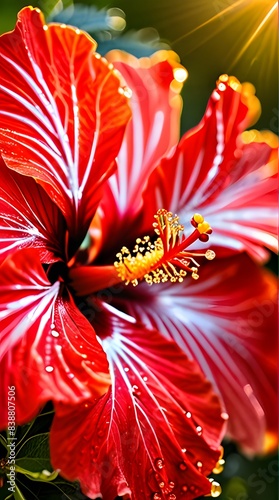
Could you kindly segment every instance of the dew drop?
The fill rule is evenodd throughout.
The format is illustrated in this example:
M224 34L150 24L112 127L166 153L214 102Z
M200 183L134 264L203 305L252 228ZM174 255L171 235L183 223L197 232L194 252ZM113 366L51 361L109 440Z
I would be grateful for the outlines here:
M139 397L141 395L141 391L140 391L138 386L137 385L133 385L132 390L133 388L133 393L134 395Z
M212 481L211 486L211 495L214 499L215 498L219 497L222 491L220 484L216 481Z
M161 458L157 458L155 461L155 467L160 470L164 468L164 460Z
M56 338L59 337L59 333L55 330L52 330L51 333L52 336Z
M221 418L225 419L223 420L228 420L229 418L229 417L228 413L224 412L221 413Z
M53 372L54 369L53 366L49 365L45 367L45 370L49 373Z
M187 492L188 490L188 486L187 485L183 485L181 489L182 489L182 492Z
M187 413L185 414L187 418L191 418L192 415L191 412L187 411L189 412L185 412Z
M126 366L124 369L125 372L128 372L129 370L128 366L127 368Z
M180 463L179 466L180 470L185 471L187 469L187 465L184 461Z
M48 30L48 26L47 25L43 25L43 30L46 31Z
M153 495L153 500L161 500L162 498L161 494L157 492L156 491Z
M74 374L72 373L67 373L67 377L70 379L73 379L74 378Z
M169 494L167 498L169 499L167 500L176 500L176 495L172 493L170 494Z
M172 481L170 481L169 484L169 488L172 489L175 487L175 483Z
M53 323L51 323L50 327L51 329L55 329L55 324Z
M197 464L196 464L199 469L201 469L203 465L201 461L198 461Z
M201 436L202 434L202 427L201 426L197 426L196 430L198 435Z
M221 83L218 84L218 89L221 91L225 91L227 87L226 86L225 84L221 82Z
M148 377L146 376L144 376L143 379L144 382L147 382L148 381Z
M123 89L123 93L126 98L131 98L132 96L132 90L128 87L124 87Z
M182 448L181 450L184 454L185 452L186 454L187 450L186 448Z

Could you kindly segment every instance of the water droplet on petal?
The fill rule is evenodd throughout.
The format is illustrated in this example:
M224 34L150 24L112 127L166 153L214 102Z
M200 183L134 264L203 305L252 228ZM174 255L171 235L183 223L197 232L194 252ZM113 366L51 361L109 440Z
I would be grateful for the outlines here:
M187 468L187 466L186 461L185 463L184 461L180 463L179 466L180 470L181 470L185 471Z
M192 415L191 412L186 412L186 414L185 414L187 418L191 418Z
M59 333L55 330L52 330L51 333L52 336L56 338L59 337Z
M163 489L165 485L164 481L160 481L162 482L158 483L159 487L162 489Z
M134 395L139 397L140 395L141 397L141 391L140 391L138 386L137 385L133 385L132 390L133 388L133 393Z
M130 88L126 87L123 88L123 93L126 98L131 98L132 96L132 90Z
M126 366L124 369L125 372L128 372L129 370L128 366L127 368Z
M156 491L153 495L153 500L161 500L162 498L161 494L157 492Z
M160 470L163 469L164 465L165 467L164 460L161 458L157 458L155 461L155 467Z
M216 481L212 481L211 486L211 497L215 498L219 497L222 491L220 484Z
M202 427L201 426L197 426L196 431L197 429L197 433L200 437L202 434Z
M176 495L172 493L170 494L169 494L167 498L169 499L167 500L176 500Z
M186 448L182 448L181 450L184 454L185 452L186 454L187 450Z
M187 485L183 485L181 489L182 489L182 493L183 491L184 493L188 491L188 486Z
M190 490L193 494L197 495L199 491L199 487L198 489L195 485L191 485L189 489L190 489Z
M53 366L49 365L45 367L45 370L49 373L53 372L54 369Z
M169 488L172 489L175 487L175 483L172 481L170 481L169 484Z
M229 418L229 417L228 413L224 412L221 413L221 418L225 419L223 420L228 420Z
M72 373L67 373L67 375L69 379L73 379L74 378L74 374Z
M226 86L224 83L219 83L218 86L217 86L220 91L225 91L227 87Z

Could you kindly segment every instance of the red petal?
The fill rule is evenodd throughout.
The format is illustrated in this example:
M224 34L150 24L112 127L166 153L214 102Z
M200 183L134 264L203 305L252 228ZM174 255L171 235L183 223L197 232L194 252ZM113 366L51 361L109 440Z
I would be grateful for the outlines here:
M46 262L50 263L63 257L63 250L66 230L64 218L57 207L45 192L42 187L37 184L34 179L21 175L8 169L0 156L0 173L1 177L0 194L0 255L2 260L8 255L18 249L30 247L37 248L42 262Z
M117 222L121 227L121 231L125 234L125 225L139 209L142 203L142 190L151 172L165 155L175 146L179 138L181 105L181 97L171 90L171 85L174 81L175 67L179 66L176 54L169 51L162 51L149 58L137 59L130 55L113 50L107 57L121 73L133 93L131 98L132 118L126 130L123 143L118 156L118 169L116 174L109 179L101 205L102 225L102 236L106 242L109 238L111 231L117 231Z
M77 309L70 295L61 283L50 284L40 263L36 250L24 249L12 255L1 265L0 292L1 372L1 407L0 428L7 426L7 392L9 386L15 386L16 396L16 419L19 424L32 419L46 400L63 401L67 403L78 403L93 394L99 396L105 392L109 384L108 369L106 357L100 344L96 339L94 331L87 321Z
M265 432L270 430L277 434L277 380L278 373L276 344L277 338L276 309L277 309L276 284L275 278L255 265L247 256L243 255L204 265L200 273L200 280L196 282L190 280L181 284L160 285L160 293L155 285L149 287L143 284L130 294L131 300L122 303L121 307L126 306L127 312L143 322L150 328L157 328L165 337L173 339L188 356L195 359L221 395L230 418L229 423L229 433L247 452L262 452Z
M255 136L262 144L254 142L245 146L239 136L246 124L245 118L249 110L242 101L242 94L228 86L224 91L214 90L203 119L198 126L184 135L172 157L162 161L150 178L144 197L145 214L144 230L152 227L153 215L161 207L179 214L184 221L190 220L194 212L200 212L212 226L211 246L224 247L233 252L246 250L255 258L262 259L267 256L262 247L276 248L277 219L276 215L277 193L275 173L277 168L269 163L271 152L275 151L274 138L271 133ZM198 243L192 248L200 248L202 244Z
M96 44L87 34L71 27L55 24L45 26L43 16L39 10L28 6L19 13L16 29L12 32L2 36L0 40L0 72L1 84L0 88L1 106L0 149L8 166L25 175L35 177L61 209L67 220L72 236L83 236L99 202L101 186L115 168L115 158L120 147L125 127L130 116L130 111L123 90L119 91L119 80L111 66L95 52Z
M102 495L106 499L112 499L116 496L132 493L133 500L153 498L152 493L160 492L162 500L169 499L170 493L179 498L185 486L185 499L191 499L210 492L210 483L205 476L209 474L219 458L221 433L223 423L218 399L194 362L190 362L173 342L166 341L156 331L147 331L140 325L136 325L118 317L109 308L97 316L99 334L105 334L108 330L112 335L104 340L103 344L110 362L113 381L112 389L96 403L89 401L80 408L59 405L51 434L51 445L53 466L62 470L62 474L69 479L79 479L85 494L94 499Z

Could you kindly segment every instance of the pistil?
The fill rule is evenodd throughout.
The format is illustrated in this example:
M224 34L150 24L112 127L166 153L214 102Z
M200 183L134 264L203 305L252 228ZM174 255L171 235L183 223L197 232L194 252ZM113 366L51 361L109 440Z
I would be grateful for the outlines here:
M189 246L197 240L207 241L212 231L211 227L200 214L195 214L191 220L194 230L188 237L183 236L184 227L179 221L179 217L164 209L160 209L155 216L154 229L155 233L158 237L153 242L149 236L137 239L136 244L132 252L126 247L122 247L121 251L116 255L118 260L114 264L120 279L127 285L130 283L135 287L141 280L145 280L148 284L169 282L182 282L189 272L194 280L199 278L198 272L199 264L194 258L202 256L211 261L216 255L212 250L208 250L204 253L186 250Z

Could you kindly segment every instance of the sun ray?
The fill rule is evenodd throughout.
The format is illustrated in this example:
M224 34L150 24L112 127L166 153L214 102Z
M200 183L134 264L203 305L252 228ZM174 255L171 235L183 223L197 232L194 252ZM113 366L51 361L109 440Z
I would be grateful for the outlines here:
M173 45L185 39L199 30L203 28L217 20L220 19L226 14L236 9L239 5L244 4L250 1L251 0L238 0L238 1L231 5L230 5L219 12L218 13L199 25L190 31L184 34L178 38L173 42Z
M240 51L237 56L234 60L232 64L232 67L236 64L247 50L258 35L260 32L265 26L268 20L276 9L278 5L276 1L259 24L258 26L247 41Z

